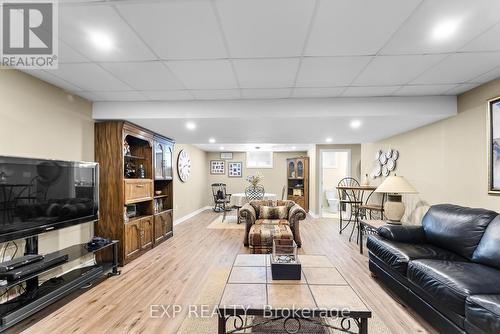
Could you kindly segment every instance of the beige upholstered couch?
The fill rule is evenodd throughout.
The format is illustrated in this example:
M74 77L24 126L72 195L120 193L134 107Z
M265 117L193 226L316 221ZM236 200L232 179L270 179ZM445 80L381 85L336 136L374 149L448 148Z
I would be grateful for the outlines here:
M292 201L286 200L257 200L246 204L239 210L239 218L246 223L244 241L244 245L250 247L252 253L269 253L272 249L272 244L274 239L293 239L300 248L302 243L300 236L299 221L306 219L306 213L302 207ZM286 207L287 211L286 218L278 219L267 219L259 216L261 206L274 207Z

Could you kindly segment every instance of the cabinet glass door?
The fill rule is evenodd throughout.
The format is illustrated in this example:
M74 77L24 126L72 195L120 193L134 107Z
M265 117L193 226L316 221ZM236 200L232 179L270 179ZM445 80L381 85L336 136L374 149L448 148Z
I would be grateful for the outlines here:
M297 163L297 178L303 178L304 176L304 162L302 160L298 160Z
M173 157L172 146L164 146L163 166L163 174L165 179L172 179L172 155Z
M163 144L157 142L156 144L155 142L155 149L154 153L155 155L154 159L155 169L155 179L163 179L164 177L163 165L164 163L165 148Z
M296 177L295 172L295 165L294 161L289 161L288 166L288 177L290 178L294 178Z

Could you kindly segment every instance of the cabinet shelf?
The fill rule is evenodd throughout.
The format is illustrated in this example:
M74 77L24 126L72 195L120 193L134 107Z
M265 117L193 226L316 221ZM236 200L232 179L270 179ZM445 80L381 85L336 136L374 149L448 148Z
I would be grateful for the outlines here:
M146 158L141 156L128 155L124 155L124 158L127 159L142 160L146 160Z
M133 217L132 217L128 219L128 223L134 222L147 217L151 217L153 215L141 215Z

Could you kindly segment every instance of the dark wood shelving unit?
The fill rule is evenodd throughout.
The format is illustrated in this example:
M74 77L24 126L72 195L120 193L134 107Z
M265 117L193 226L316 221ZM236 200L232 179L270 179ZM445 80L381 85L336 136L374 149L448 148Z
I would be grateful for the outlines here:
M309 157L298 157L296 158L291 158L287 159L287 199L292 200L303 208L307 213L309 210ZM294 190L299 190L299 192L294 193Z
M173 140L164 137L131 123L123 121L106 121L95 124L95 156L100 165L100 220L96 227L96 235L119 240L119 261L122 266L140 256L161 242L166 240L173 235L173 181L172 176ZM135 206L136 217L127 217L127 206ZM138 170L141 164L144 169L144 178L140 178ZM126 165L128 169L136 172L126 174ZM162 195L156 195L156 191L162 191Z

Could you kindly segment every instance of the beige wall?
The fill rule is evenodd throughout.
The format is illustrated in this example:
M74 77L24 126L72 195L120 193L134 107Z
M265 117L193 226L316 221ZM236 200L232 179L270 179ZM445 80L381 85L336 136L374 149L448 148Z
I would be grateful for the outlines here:
M361 144L330 144L328 145L314 145L307 153L311 161L311 171L310 175L311 179L310 194L310 212L316 215L320 213L320 200L318 197L318 193L320 186L320 174L319 169L321 168L320 161L320 151L323 149L350 150L351 154L351 176L361 181L360 167L361 165Z
M208 184L207 159L207 153L194 146L186 144L175 144L173 164L174 170L174 220L177 220L208 205L208 197L206 189ZM177 173L177 159L179 152L184 149L189 153L191 160L191 174L189 178L185 183L180 180Z
M205 166L206 173L209 175L206 191L209 196L209 202L211 206L213 203L213 198L210 186L213 183L221 182L227 184L227 191L230 193L239 193L244 192L245 188L250 184L246 181L246 177L253 175L259 174L263 176L263 181L262 183L267 193L273 193L277 195L277 198L281 198L281 195L283 186L287 184L287 169L286 159L301 156L306 156L306 152L275 152L273 155L273 168L268 169L264 168L255 169L253 168L250 169L246 168L246 153L240 152L233 152L233 160L226 160L226 168L225 175L210 175L209 164L211 160L220 160L220 153L216 152L210 152L208 155L208 160ZM243 172L242 178L228 178L227 163L229 162L242 162Z
M93 133L94 123L91 116L91 103L81 98L67 94L63 90L18 71L1 69L0 74L0 155L84 161L94 161L94 140ZM93 235L93 224L84 224L40 235L39 244L39 250L43 253L49 252L75 244L88 241Z
M407 178L418 190L420 194L404 196L410 218L413 222L418 223L427 205L442 203L450 203L467 206L492 209L500 212L500 202L497 196L487 195L487 100L500 95L500 78L463 94L458 97L458 115L412 131L376 143L362 144L362 172L369 172L376 150L392 148L399 150L400 156L397 167L396 173ZM377 179L374 183L378 184L382 179Z
M346 177L347 168L349 168L349 163L348 154L343 152L332 152L332 154L335 154L336 163L335 167L327 167L321 166L322 170L322 191L328 191L332 190L337 193L336 187L341 179ZM323 194L323 207L328 207L327 197Z

